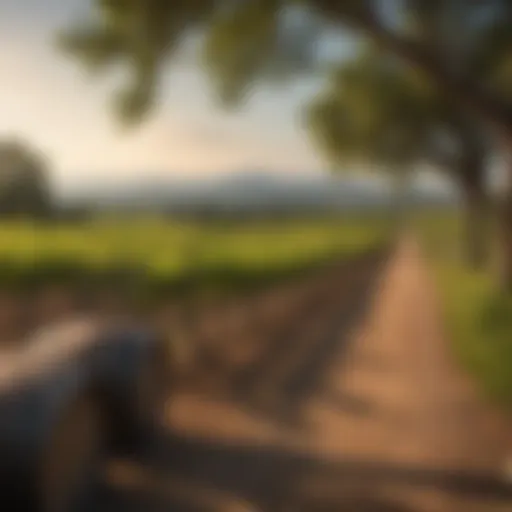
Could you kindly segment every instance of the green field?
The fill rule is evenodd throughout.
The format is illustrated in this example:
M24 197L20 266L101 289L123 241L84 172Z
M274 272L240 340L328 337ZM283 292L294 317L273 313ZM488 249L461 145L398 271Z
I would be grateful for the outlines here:
M54 224L4 223L0 225L0 286L18 288L53 282L71 283L76 285L96 283L109 286L133 284L139 292L144 287L151 293L174 291L175 293L196 292L200 290L230 290L258 286L289 276L336 258L349 257L381 244L390 236L390 221L372 218L238 222L181 223L157 218L139 218L128 220L100 219L76 225Z
M512 298L499 293L493 279L491 268L478 272L470 270L462 261L460 247L460 233L462 232L459 219L455 214L442 214L418 219L417 226L422 236L426 252L430 259L441 299L447 331L451 337L454 352L463 365L477 380L486 394L495 401L512 410Z

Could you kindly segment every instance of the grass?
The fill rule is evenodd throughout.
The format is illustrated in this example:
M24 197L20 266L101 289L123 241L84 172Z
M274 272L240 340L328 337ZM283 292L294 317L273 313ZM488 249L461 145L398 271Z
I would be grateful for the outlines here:
M375 218L269 221L245 223L180 223L158 218L141 217L133 219L99 219L82 224L71 225L43 224L36 225L25 222L0 223L0 286L4 288L25 288L51 282L58 282L77 285L120 286L133 286L139 294L146 292L150 295L170 292L178 294L206 291L231 291L260 286L273 281L286 278L337 258L350 257L382 244L389 236L390 221Z
M446 214L420 219L417 225L422 236L427 253L430 257L435 275L445 317L446 327L452 339L454 352L463 365L477 380L484 391L489 397L512 411L512 296L505 296L498 292L490 271L473 271L463 264L458 251L461 230L459 220L455 214Z
M471 273L459 266L438 263L436 266L439 286L441 292L448 330L452 334L454 349L458 357L469 371L476 377L489 396L512 409L512 299L498 296L494 290L488 275Z

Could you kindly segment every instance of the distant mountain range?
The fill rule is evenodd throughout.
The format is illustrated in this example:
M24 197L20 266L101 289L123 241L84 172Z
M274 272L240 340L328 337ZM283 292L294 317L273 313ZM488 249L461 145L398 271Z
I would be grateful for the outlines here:
M66 196L66 202L85 204L96 208L121 209L187 211L208 209L213 210L232 211L316 209L331 210L357 208L376 208L393 205L397 199L396 194L390 186L369 178L335 177L321 174L315 175L274 173L254 171L246 171L204 179L147 179L119 185L85 187ZM418 204L445 204L454 201L454 194L448 189L417 185L409 190L406 201Z

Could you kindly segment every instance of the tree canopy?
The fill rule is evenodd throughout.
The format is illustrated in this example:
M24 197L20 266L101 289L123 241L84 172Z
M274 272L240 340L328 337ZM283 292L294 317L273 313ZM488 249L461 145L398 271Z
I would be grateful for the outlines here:
M426 74L374 44L366 42L353 58L341 64L331 76L323 93L309 109L309 124L321 150L331 159L355 158L366 162L373 160L396 171L422 160L448 171L456 180L482 182L481 176L468 176L468 174L484 174L482 159L490 147L490 136L483 123L462 105L446 95ZM475 28L475 13L468 13L459 2L434 2L413 2L417 8L410 13L415 15L403 23L409 37L419 44L431 46L432 52L448 67L471 76L489 76L488 85L500 92L506 89L494 78L504 69L501 59L484 58L483 54L490 53L489 46L493 47L493 57L508 47L502 40L500 44L489 34L490 28Z
M195 37L201 39L206 66L220 95L227 100L237 100L254 80L275 75L271 70L288 74L315 60L314 47L320 33L345 27L367 34L376 42L420 69L452 98L491 123L512 146L512 108L508 97L504 92L507 81L512 39L508 28L512 22L512 9L508 0L474 0L470 2L458 0L391 0L384 2L373 0L250 0L244 2L205 0L168 1L164 0L95 0L95 16L85 25L64 34L61 42L65 48L95 70L107 70L117 63L126 66L130 73L129 83L116 100L118 110L125 120L138 121L150 111L159 93L160 78L186 38ZM501 69L498 75L487 74L476 76L470 69L449 65L443 57L448 51L456 55L460 48L456 23L464 21L464 37L481 45L481 57L493 70ZM447 23L442 39L419 39L417 30L411 33L410 26L414 21L423 20L424 29L428 31L428 20L441 12ZM290 23L290 19L298 12L305 13L302 23ZM285 63L293 64L287 69Z
M325 90L307 109L307 120L314 139L328 158L338 164L357 162L372 163L398 172L424 157L429 128L432 122L432 95L430 87L425 87L414 74L409 73L395 62L389 60L373 47L371 47L333 72Z
M52 206L52 200L49 183L49 178L46 163L42 157L26 145L16 140L0 141L0 214L7 215L25 215L40 217L48 214Z

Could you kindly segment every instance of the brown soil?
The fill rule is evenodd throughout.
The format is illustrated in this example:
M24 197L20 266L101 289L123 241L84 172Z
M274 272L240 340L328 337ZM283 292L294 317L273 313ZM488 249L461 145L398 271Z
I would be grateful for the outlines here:
M169 435L152 454L110 464L106 474L110 486L100 510L135 512L177 511L354 512L503 512L512 510L512 486L506 484L500 474L507 433L506 421L483 399L452 359L426 269L414 241L406 238L381 271L382 258L371 258L333 271L292 290L273 291L259 306L254 301L242 312L231 309L231 321L218 313L205 317L203 332L196 331L194 341L201 364L180 383L168 404Z

